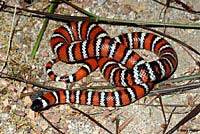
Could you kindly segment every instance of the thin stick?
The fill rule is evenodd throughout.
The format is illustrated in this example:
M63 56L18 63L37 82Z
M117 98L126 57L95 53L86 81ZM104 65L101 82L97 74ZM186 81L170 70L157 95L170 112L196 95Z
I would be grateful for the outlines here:
M46 121L47 121L48 124L50 124L50 126L60 133L62 134L66 134L60 130L49 121L41 112L39 112L40 116Z
M161 96L157 97L159 98L161 109L164 119L165 124L167 124L167 121L164 108L162 101L162 100Z
M200 25L193 24L191 25L185 24L181 24L165 23L165 24L158 22L138 22L133 20L129 20L113 19L101 17L97 16L98 17L91 17L75 16L71 16L56 14L51 14L49 13L32 10L30 10L22 8L17 8L18 10L32 13L32 15L36 14L40 17L43 18L47 18L59 21L83 21L96 22L105 24L120 25L134 26L144 28L142 29L146 29L161 35L170 39L181 44L186 47L190 50L199 55L200 55L200 52L196 50L190 46L183 42L169 35L164 34L161 32L152 29L146 27L152 26L150 27L163 27L168 28L166 27L182 28L187 29L185 28L200 29ZM14 8L14 7L6 5L5 4L3 10L4 12L4 8L9 7L10 8ZM90 16L93 15L86 12L85 11L86 15ZM79 10L81 9L77 8L78 11L81 11ZM80 10L83 12L84 10L85 9ZM2 5L4 4L0 4L0 5L4 6Z
M174 108L170 114L167 124L163 132L163 134L165 133L170 123L172 116L174 113L176 109L176 107L174 107Z
M147 22L131 20L115 19L108 18L104 17L96 16L98 17L92 17L74 16L67 15L53 14L45 12L35 11L37 10L31 10L23 8L17 8L17 10L24 11L34 14L40 15L40 17L44 18L48 18L54 20L66 22L67 21L81 21L96 22L106 24L120 25L137 26L137 27L140 26L157 27L171 27L175 28L192 29L200 29L200 25L196 24L190 24L192 25L177 23L166 23L164 24L160 22ZM12 9L14 8L13 6L5 5L5 7L2 11L5 11L5 8L12 8ZM2 4L0 4L0 5L4 5Z
M200 11L190 10L190 11L180 8L173 6L168 6L169 8L178 9L176 10L186 11L192 14L200 14ZM155 2L161 5L166 6L166 4L161 2L157 0L152 0Z
M158 88L151 91L150 92L148 95L149 96L154 96L170 94L176 92L180 92L181 90L181 92L190 90L200 87L200 82L192 82L194 83L189 83L182 85L170 87L164 88L159 88L158 90ZM7 74L3 73L0 72L0 78L7 78L9 79L18 81L33 85L38 87L43 88L47 90L55 91L56 90L67 90L65 89L49 86L46 86L42 84L27 80L25 80L21 78L19 78L15 76L8 76ZM92 89L90 88L95 89L93 88L99 89L98 85L97 87L87 87L77 88L73 90ZM101 89L104 89L103 85L102 87L101 85ZM110 88L108 87L110 86L106 86L106 88ZM113 87L109 87L111 88L113 88Z
M199 114L200 110L200 104L198 105L188 114L178 123L171 129L165 134L171 134L175 132L179 127L183 125L194 117Z
M10 51L12 46L12 38L13 40L15 26L17 21L15 21L17 9L17 6L15 5L14 11L12 19L11 29L10 32L8 44L8 50L7 48L6 58L5 62L0 71L0 72L4 72L3 71L7 65L9 56L10 55Z

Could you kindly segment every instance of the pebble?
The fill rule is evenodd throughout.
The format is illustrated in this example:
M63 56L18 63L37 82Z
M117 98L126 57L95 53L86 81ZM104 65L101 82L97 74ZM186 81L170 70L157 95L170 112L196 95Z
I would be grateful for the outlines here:
M9 114L7 113L1 113L0 116L1 120L7 120L9 118Z
M0 87L1 89L7 87L9 83L6 79L1 79L0 77Z
M15 114L19 116L23 117L27 114L23 111L19 110L15 110Z
M0 49L4 48L3 44L0 43Z
M105 0L99 0L97 1L99 6L105 3L107 1Z

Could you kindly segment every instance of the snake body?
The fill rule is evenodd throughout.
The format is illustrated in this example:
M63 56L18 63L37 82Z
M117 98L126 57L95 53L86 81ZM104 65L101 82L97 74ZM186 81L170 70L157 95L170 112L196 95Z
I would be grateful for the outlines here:
M50 42L53 53L57 55L57 58L47 63L46 66L47 73L52 80L57 81L62 81L68 83L77 81L88 75L99 67L106 80L120 89L113 91L91 91L86 89L82 90L61 90L47 93L33 101L31 109L35 111L39 111L56 104L67 103L74 103L84 105L89 105L109 107L119 107L131 104L132 103L148 94L155 84L156 83L171 76L176 69L178 62L176 53L170 44L164 39L152 33L136 32L129 33L120 35L111 39L106 31L96 24L80 21L78 22L71 22L56 29L51 38ZM67 76L56 76L52 70L52 66L59 61L67 63L83 63L83 66L78 71L71 75ZM159 58L155 61L147 62L138 54L133 49L143 49L148 50L156 54ZM123 69L120 65L124 66Z

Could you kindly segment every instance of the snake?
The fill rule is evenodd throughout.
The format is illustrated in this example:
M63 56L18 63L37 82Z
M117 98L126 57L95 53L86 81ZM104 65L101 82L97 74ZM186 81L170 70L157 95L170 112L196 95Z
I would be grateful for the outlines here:
M155 84L168 78L174 73L177 67L178 63L177 55L171 44L168 41L161 37L152 33L138 32L133 32L122 34L113 38L111 38L105 30L95 23L90 23L86 21L80 21L76 22L72 21L57 28L52 35L50 41L50 45L53 52L57 57L46 64L46 71L51 80L56 81L61 81L67 83L75 82L87 76L98 68L99 68L105 79L112 85L116 86L116 90L110 91L96 91L87 89L77 90L63 90L63 89L56 91L48 92L34 100L30 108L34 111L39 111L44 110L54 105L70 103L71 104L89 105L105 107L120 107L128 105L147 95L153 88ZM70 75L57 76L52 70L52 66L58 62L63 62L68 64L81 63L83 64L76 72ZM158 59L148 62L134 50L141 49L147 50L157 55Z

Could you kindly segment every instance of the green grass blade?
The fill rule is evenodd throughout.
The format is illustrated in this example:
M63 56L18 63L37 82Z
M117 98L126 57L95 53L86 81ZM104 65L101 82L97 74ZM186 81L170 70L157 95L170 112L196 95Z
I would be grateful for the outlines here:
M39 47L41 41L44 33L49 22L49 19L47 18L46 17L43 23L43 25L40 31L36 41L34 45L33 49L31 53L31 58L35 58L36 53ZM56 8L58 4L59 3L52 2L54 3L51 3L48 9L48 13L53 13Z

